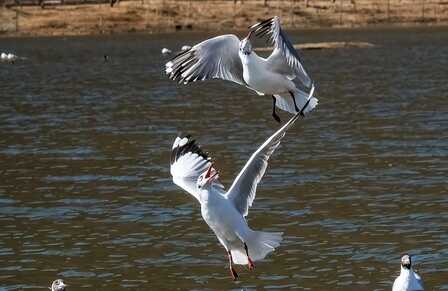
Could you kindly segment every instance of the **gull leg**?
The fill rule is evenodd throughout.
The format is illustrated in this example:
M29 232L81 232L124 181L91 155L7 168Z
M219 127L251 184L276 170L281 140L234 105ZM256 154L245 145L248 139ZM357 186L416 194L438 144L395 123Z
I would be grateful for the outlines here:
M294 105L296 111L298 112L300 111L296 103L296 101L294 95L291 91L289 91L290 95L292 98ZM303 114L301 111L301 115L303 116Z
M309 98L303 107L300 111L300 115L303 117L304 117L304 113L303 112L306 108L311 100L311 97L310 100Z
M281 121L279 117L276 112L276 99L272 94L273 104L272 115L275 120L279 123L281 122Z
M249 256L247 244L245 243L244 242L244 246L246 254L248 261L248 266L249 270L253 270L255 267L255 266L252 260L251 260Z
M308 105L311 100L311 98L307 100L307 101L301 110L299 110L296 104L296 102L294 96L292 92L289 92L294 102L295 110L300 113L300 114L303 118L305 115L304 116L304 111Z
M233 260L230 249L228 252L229 266L229 267L231 274L231 275L234 281L238 279L238 275L234 268L233 267Z

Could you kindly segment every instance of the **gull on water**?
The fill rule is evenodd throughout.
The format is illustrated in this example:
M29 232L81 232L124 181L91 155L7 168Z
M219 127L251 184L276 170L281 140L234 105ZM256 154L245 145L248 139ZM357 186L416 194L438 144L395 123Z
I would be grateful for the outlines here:
M63 291L67 290L64 288L68 285L64 284L64 283L62 279L58 279L54 281L53 281L52 285L48 288L52 291Z
M236 36L231 34L218 36L204 41L177 55L165 65L165 70L170 78L184 84L197 81L216 78L235 82L248 88L261 95L272 95L273 108L272 115L275 120L281 122L275 110L276 106L281 109L294 114L300 112L302 116L306 113L312 111L319 101L315 98L309 98L314 88L314 84L302 65L302 60L280 25L280 20L277 16L251 26L248 34L242 41ZM274 48L270 56L266 58L260 57L253 51L250 39L253 34L261 37L266 35L273 44ZM309 89L308 94L304 91Z
M162 48L161 52L163 55L167 55L172 53L172 52L170 49L166 48Z
M0 55L0 60L3 61L13 62L19 58L17 55L11 53L7 53L3 52Z
M219 181L219 175L208 155L200 148L190 136L176 138L172 147L170 172L173 178L173 182L188 192L200 202L202 217L215 234L227 252L232 279L237 280L238 276L232 264L248 265L250 270L254 269L254 262L262 259L280 245L282 238L282 232L269 232L255 231L248 227L246 218L249 210L255 198L257 186L263 176L268 165L268 160L280 143L286 132L299 117L301 113L297 113L285 124L265 141L252 155L238 175L227 192Z
M186 51L191 49L191 46L187 45L183 45L181 48L181 51Z
M423 291L424 289L422 280L420 276L413 271L412 266L411 259L411 255L406 254L401 257L401 269L400 274L395 280L393 286L392 291Z
M17 56L11 53L8 53L7 58L7 60L12 61L18 58Z

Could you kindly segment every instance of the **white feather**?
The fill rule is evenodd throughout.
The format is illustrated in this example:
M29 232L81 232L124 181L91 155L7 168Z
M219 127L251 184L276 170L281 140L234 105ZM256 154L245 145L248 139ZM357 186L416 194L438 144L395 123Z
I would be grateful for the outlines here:
M189 138L176 138L173 148L171 160L171 172L174 183L178 185L194 196L200 202L202 217L213 231L223 246L230 253L234 264L248 264L249 262L245 247L247 246L248 254L252 261L257 261L263 259L279 245L282 239L282 233L271 233L251 230L245 218L248 213L248 209L252 204L255 197L257 185L262 178L267 166L268 159L279 145L286 132L301 115L296 114L291 119L264 142L251 157L237 177L228 192L224 193L224 188L219 181L212 182L210 186L205 182L204 188L199 188L197 182L198 177L212 165L210 161L194 142Z
M166 64L165 70L170 78L183 84L217 78L234 82L247 87L260 95L272 95L281 96L276 98L278 102L277 107L293 114L297 112L289 94L294 94L294 98L298 107L303 106L307 100L307 96L313 94L300 91L303 86L314 89L313 82L305 70L298 53L281 28L279 18L275 17L251 26L251 31L257 33L268 33L275 47L269 58L262 58L252 51L250 41L247 37L241 40L234 35L223 35L208 39L180 53ZM312 111L318 105L317 98L312 98L304 113Z

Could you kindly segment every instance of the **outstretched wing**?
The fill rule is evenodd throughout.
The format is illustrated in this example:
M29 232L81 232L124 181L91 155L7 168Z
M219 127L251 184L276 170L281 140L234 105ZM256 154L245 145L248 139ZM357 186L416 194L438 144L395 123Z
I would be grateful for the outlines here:
M165 65L167 74L172 79L185 84L199 80L213 79L216 78L232 81L244 85L242 63L239 57L239 46L240 40L234 35L222 35L204 41L194 46L190 49L180 53Z
M269 39L274 45L274 50L267 60L271 65L272 69L276 69L283 73L287 74L290 72L284 71L285 65L289 66L292 73L307 87L311 87L312 81L305 70L302 64L303 62L295 48L281 28L279 17L275 16L275 17L260 22L250 27L251 31L255 32L257 36L262 36L269 35Z
M188 135L184 137L177 137L174 142L171 153L170 170L174 183L182 188L192 195L200 202L200 198L199 191L197 187L197 180L200 175L207 170L211 163L211 158L195 143L197 142ZM219 181L215 180L213 185L218 187L224 189L223 185Z
M295 115L284 125L264 142L250 158L236 178L226 195L228 199L233 201L234 205L243 216L247 216L249 207L251 207L256 194L256 190L257 186L264 174L268 164L268 160L272 154L279 145L286 132L294 123L299 118L300 113Z

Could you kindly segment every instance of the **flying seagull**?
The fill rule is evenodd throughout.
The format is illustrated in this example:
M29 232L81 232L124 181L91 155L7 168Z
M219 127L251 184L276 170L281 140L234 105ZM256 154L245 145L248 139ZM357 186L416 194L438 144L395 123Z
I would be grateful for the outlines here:
M281 28L279 19L277 16L251 26L248 34L242 41L236 36L231 34L218 36L204 41L194 46L190 49L180 53L165 65L166 72L170 78L184 84L197 81L217 78L235 82L248 88L260 95L271 95L273 102L272 117L280 123L280 119L275 110L276 106L283 110L294 114L298 112L302 115L311 111L318 104L318 99L309 97L314 89L314 84L302 65L302 60L285 33ZM263 58L257 55L252 49L250 38L254 33L258 36L268 36L274 47L273 51L269 57ZM309 94L299 88L310 88Z
M65 285L62 279L58 279L54 281L53 281L52 285L48 288L52 291L63 291L67 290L64 288L68 285Z
M401 271L399 276L395 280L393 286L392 291L423 291L424 289L422 280L420 276L413 271L411 261L411 255L406 254L401 257Z
M175 183L195 197L200 202L202 217L215 234L220 242L227 251L231 276L235 280L239 277L232 264L248 265L250 270L254 269L254 262L262 259L280 245L282 238L282 232L269 232L255 231L249 228L246 219L248 212L255 198L257 186L263 176L268 165L268 160L277 147L287 131L299 117L301 113L297 113L285 124L265 141L252 155L236 178L227 192L224 187L219 181L219 175L210 158L196 143L190 136L177 137L174 142L171 155L171 174Z

